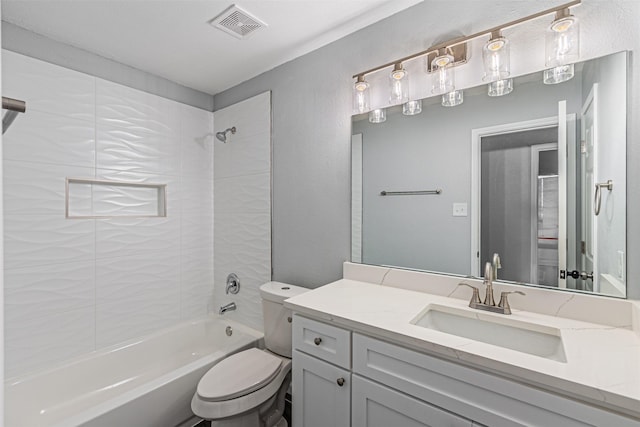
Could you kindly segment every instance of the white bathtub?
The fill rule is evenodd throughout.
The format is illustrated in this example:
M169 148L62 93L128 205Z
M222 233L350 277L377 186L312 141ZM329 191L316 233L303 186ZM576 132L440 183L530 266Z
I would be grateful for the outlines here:
M193 416L190 403L198 381L207 370L227 355L258 345L262 337L261 333L234 322L213 316L179 325L121 345L89 354L47 371L28 376L8 379L5 384L5 427L68 427L73 426L108 427L171 427L188 423ZM228 337L225 331L230 325L234 332Z

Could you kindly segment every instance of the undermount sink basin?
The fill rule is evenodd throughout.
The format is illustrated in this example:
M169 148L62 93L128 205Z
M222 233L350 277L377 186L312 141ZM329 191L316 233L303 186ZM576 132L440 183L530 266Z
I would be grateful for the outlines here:
M566 362L566 358L559 329L515 320L506 315L496 314L487 315L486 313L472 310L462 310L457 308L432 304L428 306L426 310L415 318L411 323L418 326L461 337L557 361Z

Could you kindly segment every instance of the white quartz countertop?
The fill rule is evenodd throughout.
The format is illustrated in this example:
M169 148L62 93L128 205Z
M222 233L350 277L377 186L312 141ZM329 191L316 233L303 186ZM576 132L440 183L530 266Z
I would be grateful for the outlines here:
M459 310L469 310L481 316L506 316L470 309L467 301L458 299L352 280L343 279L284 301L286 306L298 313L339 325L349 329L471 366L479 367L502 376L632 416L640 419L640 339L637 331L514 309L510 319L560 329L567 363L508 349L414 325L410 323L432 304L452 307Z

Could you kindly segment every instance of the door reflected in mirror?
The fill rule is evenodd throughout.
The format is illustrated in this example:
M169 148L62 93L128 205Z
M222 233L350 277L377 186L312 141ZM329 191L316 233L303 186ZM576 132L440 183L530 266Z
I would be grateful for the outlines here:
M465 90L465 100L462 106L443 108L438 97L422 99L422 114L406 117L399 106L387 108L387 122L372 125L364 115L353 116L352 159L352 261L467 276L481 276L481 267L498 252L503 263L498 275L499 280L622 297L626 295L626 110L627 52L623 52L576 64L574 79L555 85L543 85L541 72L514 78L514 92L503 97L487 97L485 86Z

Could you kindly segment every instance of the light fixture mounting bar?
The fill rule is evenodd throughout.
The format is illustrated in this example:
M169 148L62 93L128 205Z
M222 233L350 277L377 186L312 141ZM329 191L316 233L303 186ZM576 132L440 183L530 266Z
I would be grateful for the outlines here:
M581 4L582 0L573 0L573 1L551 8L490 28L489 29L477 32L470 35L457 38L441 43L435 45L425 50L393 61L353 75L353 78L370 74L391 66L423 56L437 54L438 50L444 48L451 49L456 46L467 43L467 42L476 38L512 27L522 23L536 19L543 16L563 11L577 5Z

